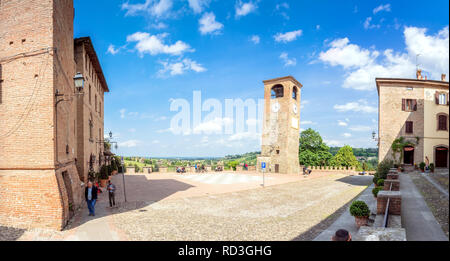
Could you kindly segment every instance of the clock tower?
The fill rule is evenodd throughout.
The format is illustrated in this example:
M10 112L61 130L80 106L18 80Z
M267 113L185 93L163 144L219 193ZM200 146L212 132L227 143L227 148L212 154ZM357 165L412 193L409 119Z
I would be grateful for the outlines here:
M299 174L300 170L299 165L299 147L300 125L300 103L301 97L300 93L302 85L292 76L278 78L264 81L264 97L265 101L263 122L261 155L258 159L257 169L261 171L261 161L266 163L266 172L288 174Z

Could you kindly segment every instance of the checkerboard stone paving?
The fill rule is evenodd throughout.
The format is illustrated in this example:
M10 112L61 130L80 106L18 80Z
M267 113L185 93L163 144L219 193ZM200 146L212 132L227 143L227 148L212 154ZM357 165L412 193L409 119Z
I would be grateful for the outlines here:
M225 173L218 174L204 174L184 175L180 177L195 182L209 184L236 184L241 183L262 182L262 176L255 176L239 174ZM272 179L271 177L265 177L266 181Z

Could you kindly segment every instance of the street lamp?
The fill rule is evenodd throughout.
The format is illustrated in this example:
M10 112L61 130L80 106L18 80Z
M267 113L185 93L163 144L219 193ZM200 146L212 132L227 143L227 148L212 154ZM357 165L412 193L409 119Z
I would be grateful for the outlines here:
M111 130L109 133L110 140L111 138L112 140L112 135L113 135Z
M74 77L73 80L74 78L75 87L78 92L81 92L83 90L84 86L84 80L85 80L83 76L79 71Z

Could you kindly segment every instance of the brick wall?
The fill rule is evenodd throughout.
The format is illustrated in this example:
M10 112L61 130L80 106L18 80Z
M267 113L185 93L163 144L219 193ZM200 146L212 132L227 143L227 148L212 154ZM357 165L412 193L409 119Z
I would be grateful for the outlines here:
M0 55L2 71L2 101L0 105L0 121L2 125L0 132L0 222L13 226L42 227L61 229L66 224L71 213L69 206L74 210L82 203L82 187L75 167L76 143L76 131L75 104L70 98L74 91L72 80L75 72L73 53L73 0L1 0L0 5ZM56 112L55 107L56 100L55 94L57 88L67 101L59 103Z
M384 214L386 209L387 199L390 198L389 209L389 211L388 209L390 215L401 215L401 196L386 196L382 195L382 191L380 191L377 198L377 214Z

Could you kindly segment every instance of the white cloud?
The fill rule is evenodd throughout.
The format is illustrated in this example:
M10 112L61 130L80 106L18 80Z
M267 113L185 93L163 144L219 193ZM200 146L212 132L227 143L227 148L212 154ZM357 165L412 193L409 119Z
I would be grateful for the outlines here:
M345 68L354 67L358 67L363 66L369 63L373 60L374 56L376 57L377 53L372 53L366 49L362 49L358 46L354 44L349 44L349 38L341 38L333 41L329 44L330 48L325 52L321 52L319 55L319 59L324 62L328 63L333 66L341 65Z
M352 135L349 133L343 133L343 136L347 138L351 137Z
M363 100L358 100L360 101L353 102L349 102L345 104L341 105L334 105L334 109L340 112L344 112L351 111L356 112L371 113L375 113L378 111L377 107L375 107L368 105L367 101Z
M448 75L449 69L449 27L447 26L434 35L426 35L427 29L414 27L404 27L404 35L406 48L406 52L400 52L394 53L393 49L387 49L381 52L375 49L364 49L354 44L350 44L348 38L337 39L332 42L330 49L325 52L321 52L319 56L320 60L333 66L342 66L347 71L344 75L345 79L343 85L344 88L350 88L358 90L375 90L375 78L415 78L416 55L420 53L419 59L420 67L424 72L428 72L431 76L430 78L439 79L442 72Z
M173 62L166 61L162 61L158 62L164 67L162 69L158 71L158 76L161 77L165 77L168 72L170 76L181 75L188 71L192 71L197 72L197 73L206 71L206 68L205 68L200 64L188 58L182 59L184 60Z
M285 9L289 9L289 4L285 2L281 3L276 5L276 10L279 10L283 8Z
M193 132L197 134L202 133L202 132L207 134L216 133L222 133L223 127L228 124L231 124L234 120L230 118L215 118L214 120L203 122L197 126L193 129Z
M353 126L348 128L351 130L357 132L364 132L371 131L373 128L371 126L359 125L357 126Z
M295 66L296 64L297 63L295 58L290 58L288 57L288 53L285 52L281 53L281 54L279 58L284 62L284 66Z
M136 129L134 128L130 128L128 131L132 133L135 133L136 131Z
M315 125L318 123L311 121L307 120L309 121L301 121L300 124L303 125Z
M261 135L260 133L248 132L242 132L231 135L228 139L228 141L235 141L252 140L256 140L261 139Z
M391 5L389 4L384 4L386 5L381 5L373 9L373 14L375 14L382 11L390 12L391 10Z
M344 126L344 127L348 125L349 124L343 121L339 120L338 121L338 125L340 126Z
M222 28L224 27L222 23L216 21L216 16L211 11L210 13L206 13L200 18L199 22L200 26L199 29L202 35L209 34L219 34Z
M168 27L167 24L166 24L162 22L158 22L158 23L151 25L151 27L159 30L160 29L164 29Z
M119 143L119 147L123 147L132 148L137 146L140 142L139 140L130 140L123 142Z
M253 12L257 9L257 5L255 3L251 2L245 3L240 0L236 3L235 9L236 17L245 16L252 12Z
M210 1L211 0L188 0L189 5L190 7L194 12L195 13L201 13L204 9L205 8L209 5Z
M330 140L324 139L324 143L328 145L329 146L343 146L344 143L338 140Z
M160 1L152 0L147 0L143 3L137 4L129 4L129 2L126 2L122 4L122 10L126 10L126 12L125 16L132 16L140 14L149 14L157 18L160 18L168 15L173 5L173 1L171 0L158 0Z
M107 50L107 53L109 53L113 55L117 54L118 53L120 48L118 48L116 49L114 45L110 44Z
M366 30L369 29L378 28L382 27L378 24L371 24L372 20L372 17L367 17L363 25Z
M284 43L293 41L297 39L297 37L301 36L302 34L302 30L295 30L297 31L293 31L284 33L279 33L274 36L276 42L284 42Z
M259 44L260 42L260 37L258 35L254 35L251 37L251 41L255 44Z
M161 142L158 140L154 140L153 139L152 144L158 144Z
M316 25L316 30L320 30L321 25L320 27L320 25Z
M126 109L122 109L118 112L120 112L120 118L124 119L125 117L125 115Z
M160 54L181 55L185 52L193 52L194 50L187 44L181 41L177 41L175 44L169 45L164 44L164 40L168 35L167 33L155 35L150 35L149 33L141 32L137 32L133 34L128 36L127 37L127 42L137 42L135 47L138 51L141 56L147 53L153 56Z

